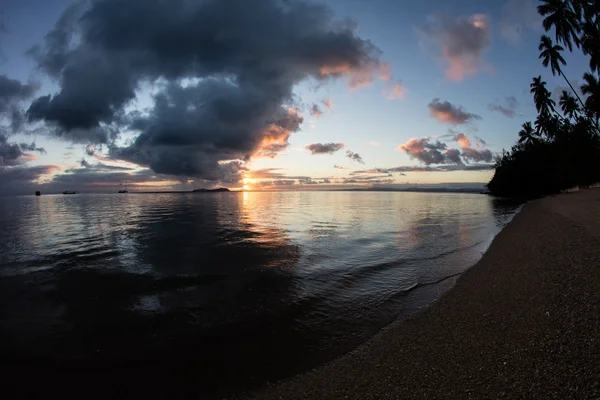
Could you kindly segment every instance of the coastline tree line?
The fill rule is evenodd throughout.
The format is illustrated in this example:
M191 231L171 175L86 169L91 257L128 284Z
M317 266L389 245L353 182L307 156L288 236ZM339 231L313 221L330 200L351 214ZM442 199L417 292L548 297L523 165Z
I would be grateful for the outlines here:
M554 39L545 34L541 38L539 46L539 57L544 67L549 68L553 75L561 75L571 89L562 91L557 105L541 76L534 77L530 89L538 113L535 121L523 123L518 142L508 151L504 151L496 160L494 176L487 186L493 195L512 197L533 197L554 193L578 185L588 185L600 182L600 85L598 77L600 70L600 0L542 0L537 12L544 17L543 27L549 35L554 31ZM564 74L562 69L566 62L562 55L565 50L582 52L589 59L589 71L584 73L581 88L582 97Z

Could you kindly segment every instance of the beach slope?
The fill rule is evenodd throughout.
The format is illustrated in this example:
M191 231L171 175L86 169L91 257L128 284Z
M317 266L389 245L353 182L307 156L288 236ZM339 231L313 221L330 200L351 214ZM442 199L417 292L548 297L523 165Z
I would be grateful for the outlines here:
M315 370L265 388L251 396L262 399L484 399L600 399L600 189L591 189L530 202L497 237L479 263L464 274L454 288L424 312L389 326L364 345L351 353Z

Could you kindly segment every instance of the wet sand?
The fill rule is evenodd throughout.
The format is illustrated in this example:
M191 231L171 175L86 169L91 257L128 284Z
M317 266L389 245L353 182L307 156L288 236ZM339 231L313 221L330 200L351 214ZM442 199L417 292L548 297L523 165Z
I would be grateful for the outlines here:
M531 201L497 237L479 263L460 277L455 288L422 313L390 325L368 342L351 353L315 370L265 388L249 396L259 399L576 399L600 399L600 188Z

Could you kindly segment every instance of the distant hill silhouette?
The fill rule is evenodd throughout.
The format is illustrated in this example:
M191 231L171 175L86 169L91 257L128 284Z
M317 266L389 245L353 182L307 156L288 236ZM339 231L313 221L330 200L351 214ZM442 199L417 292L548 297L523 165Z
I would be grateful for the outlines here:
M194 192L230 192L230 190L226 188L207 189L202 188L200 189L196 189L192 191Z

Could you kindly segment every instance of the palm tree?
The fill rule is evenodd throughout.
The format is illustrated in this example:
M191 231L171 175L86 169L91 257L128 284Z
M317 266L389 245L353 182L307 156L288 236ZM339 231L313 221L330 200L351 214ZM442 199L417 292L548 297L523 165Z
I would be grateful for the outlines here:
M534 100L538 113L545 114L549 114L555 111L555 102L551 98L551 93L546 88L546 82L542 80L541 76L533 77L533 81L530 87L530 91L534 96Z
M573 41L578 48L579 44L578 32L580 31L577 14L571 9L569 0L541 0L543 4L539 5L537 9L539 14L546 17L543 21L543 27L548 32L553 26L555 29L555 35L556 41L562 43L572 52Z
M586 100L585 106L587 109L596 119L600 116L600 84L597 79L592 73L586 72L583 77L585 83L581 87L583 93L588 96ZM597 120L596 121L596 125L597 127Z
M569 118L575 119L575 118L580 111L580 109L576 99L567 91L563 89L560 99L559 103L563 112L563 114Z
M537 142L537 138L536 133L531 123L532 122L525 122L522 126L522 128L519 133L519 143L528 145Z
M561 69L561 64L566 66L566 62L560 53L565 49L559 45L554 45L551 38L543 34L538 48L541 52L539 56L545 68L546 67L550 66L552 74L555 75L558 73L563 77L579 101L582 107L585 107L581 99Z
M559 122L557 118L551 114L541 112L537 117L535 122L535 126L537 134L540 135L545 136L548 140L552 140L556 135L556 133L559 127Z
M590 56L590 61L589 63L591 70L596 72L600 71L600 28L597 21L593 22L588 20L582 24L582 33L581 44L583 53Z

